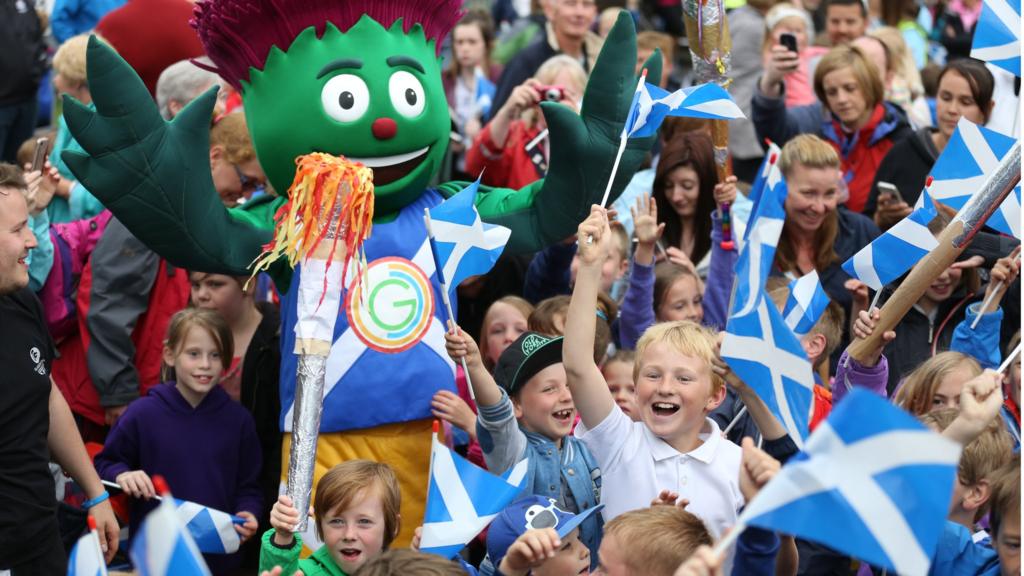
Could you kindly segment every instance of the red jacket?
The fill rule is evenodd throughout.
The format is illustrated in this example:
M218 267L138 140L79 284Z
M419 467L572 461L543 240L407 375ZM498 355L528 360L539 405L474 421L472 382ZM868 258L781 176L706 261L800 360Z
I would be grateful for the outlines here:
M491 137L491 123L485 126L468 152L466 158L466 172L473 175L482 173L482 183L491 186L518 189L528 185L543 177L538 171L525 149L526 145L541 132L537 127L529 127L521 120L515 120L511 122L504 147L497 147ZM532 149L532 154L543 154L548 142L544 141Z
M168 269L166 261L160 260L160 267L150 294L148 310L138 320L132 334L132 340L135 345L135 368L138 372L140 385L139 396L144 396L149 389L160 382L163 343L170 318L173 314L187 306L190 296L190 285L186 271L179 268ZM98 392L89 375L86 354L90 341L86 321L92 284L92 262L85 267L80 281L77 302L78 335L65 339L57 348L61 356L53 362L52 375L73 412L101 425L105 425L105 410L100 404Z
M848 135L834 117L831 123L831 130L826 129L826 138L839 153L842 167L850 194L845 206L853 212L862 213L866 205L875 176L882 161L895 142L903 137L909 130L905 120L892 114L888 114L884 104L878 104L867 123L856 133Z

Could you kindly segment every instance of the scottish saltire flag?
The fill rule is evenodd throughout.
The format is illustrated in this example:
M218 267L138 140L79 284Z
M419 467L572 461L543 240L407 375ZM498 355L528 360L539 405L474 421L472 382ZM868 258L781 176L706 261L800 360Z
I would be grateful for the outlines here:
M736 281L730 314L740 316L751 313L771 271L777 246L784 224L785 214L784 205L788 190L777 164L772 163L769 168L758 203L751 212L746 229L746 238L735 265Z
M712 119L732 119L745 117L726 90L716 84L708 83L677 90L671 93L647 82L643 82L638 85L622 135L626 137L648 137L654 135L665 117L672 116Z
M510 230L502 226L484 223L476 209L474 202L480 183L479 179L439 205L429 210L433 235L430 239L431 247L434 252L439 280L450 288L457 286L468 277L488 272L500 256L511 234Z
M925 428L914 418L871 391L853 389L809 438L803 452L792 458L746 507L737 522L816 541L856 558L905 576L926 575L945 522L960 454L960 446Z
M133 565L141 576L210 576L209 571L198 548L179 517L173 499L165 496L161 504L144 519L139 532L134 537L130 552Z
M89 515L89 531L78 539L68 559L68 576L107 576L108 572L96 530L95 520Z
M808 434L813 398L814 377L812 367L799 340L787 325L781 314L762 289L759 293L754 310L744 315L730 317L721 347L721 356L740 379L754 390L784 427L797 446L801 447Z
M200 551L204 553L229 554L236 552L240 545L240 538L233 525L245 524L245 519L189 501L180 500L175 498L174 503L176 507L177 514L188 530Z
M887 284L900 277L938 245L938 241L928 228L928 224L938 214L934 204L929 198L927 190L923 190L921 195L924 199L912 213L886 231L843 263L842 267L850 276L863 282L875 291L879 291Z
M435 433L432 444L432 463L420 550L449 558L454 557L462 548L488 525L490 521L520 494L525 487L529 460L523 460L500 477L492 474L474 465L455 453L439 442Z
M827 308L830 300L823 288L816 270L815 270L789 283L789 295L782 314L787 325L799 339L807 335Z
M1011 137L975 124L962 117L953 135L931 170L933 181L929 189L934 199L959 211L974 193L978 191L1016 141ZM989 218L986 224L996 230L1020 238L1020 189L1013 192Z
M975 27L970 57L989 62L1017 76L1021 77L1021 53L1019 32L1021 25L1021 0L984 0L981 15Z
M755 213L758 206L770 173L773 169L777 169L776 164L781 155L781 151L780 147L770 140L767 143L768 147L761 165L756 175L750 190L747 195L752 204L751 214ZM744 241L749 234L752 228L748 226L745 233Z
M484 118L488 117L496 92L496 85L488 79L481 68L477 67L474 71L476 83L476 89L474 103L476 107Z

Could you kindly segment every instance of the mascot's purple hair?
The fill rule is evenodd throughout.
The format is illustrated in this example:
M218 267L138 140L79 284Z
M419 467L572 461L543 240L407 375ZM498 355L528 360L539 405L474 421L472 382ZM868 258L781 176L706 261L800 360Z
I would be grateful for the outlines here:
M191 24L197 31L208 56L217 66L211 69L240 91L242 81L248 81L250 67L261 71L273 46L286 51L296 37L305 29L315 26L317 37L322 37L329 21L343 33L353 26L363 15L367 15L385 28L390 28L400 17L405 34L416 24L421 26L428 41L434 39L438 55L441 48L441 40L450 32L461 16L461 0L201 0L196 3Z

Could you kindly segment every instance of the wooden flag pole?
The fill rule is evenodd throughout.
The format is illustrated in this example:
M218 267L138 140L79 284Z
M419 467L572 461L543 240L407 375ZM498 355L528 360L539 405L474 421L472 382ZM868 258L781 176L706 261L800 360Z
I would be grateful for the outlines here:
M881 309L879 321L871 337L853 342L849 349L849 355L861 362L866 361L868 355L882 343L882 335L895 327L909 310L925 292L932 282L948 268L964 250L989 217L1001 204L1020 180L1021 163L1020 141L1017 141L979 191L974 194L938 238L938 245L917 264Z

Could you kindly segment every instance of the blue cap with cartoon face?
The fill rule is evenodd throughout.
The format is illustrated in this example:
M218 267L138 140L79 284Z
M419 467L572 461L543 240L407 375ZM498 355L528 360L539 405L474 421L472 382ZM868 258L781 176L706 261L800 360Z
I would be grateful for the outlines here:
M532 529L554 528L560 538L566 537L583 522L604 507L601 503L577 515L557 508L556 500L536 495L532 495L519 499L508 506L491 522L487 536L487 551L493 565L497 567L509 548L520 535Z

